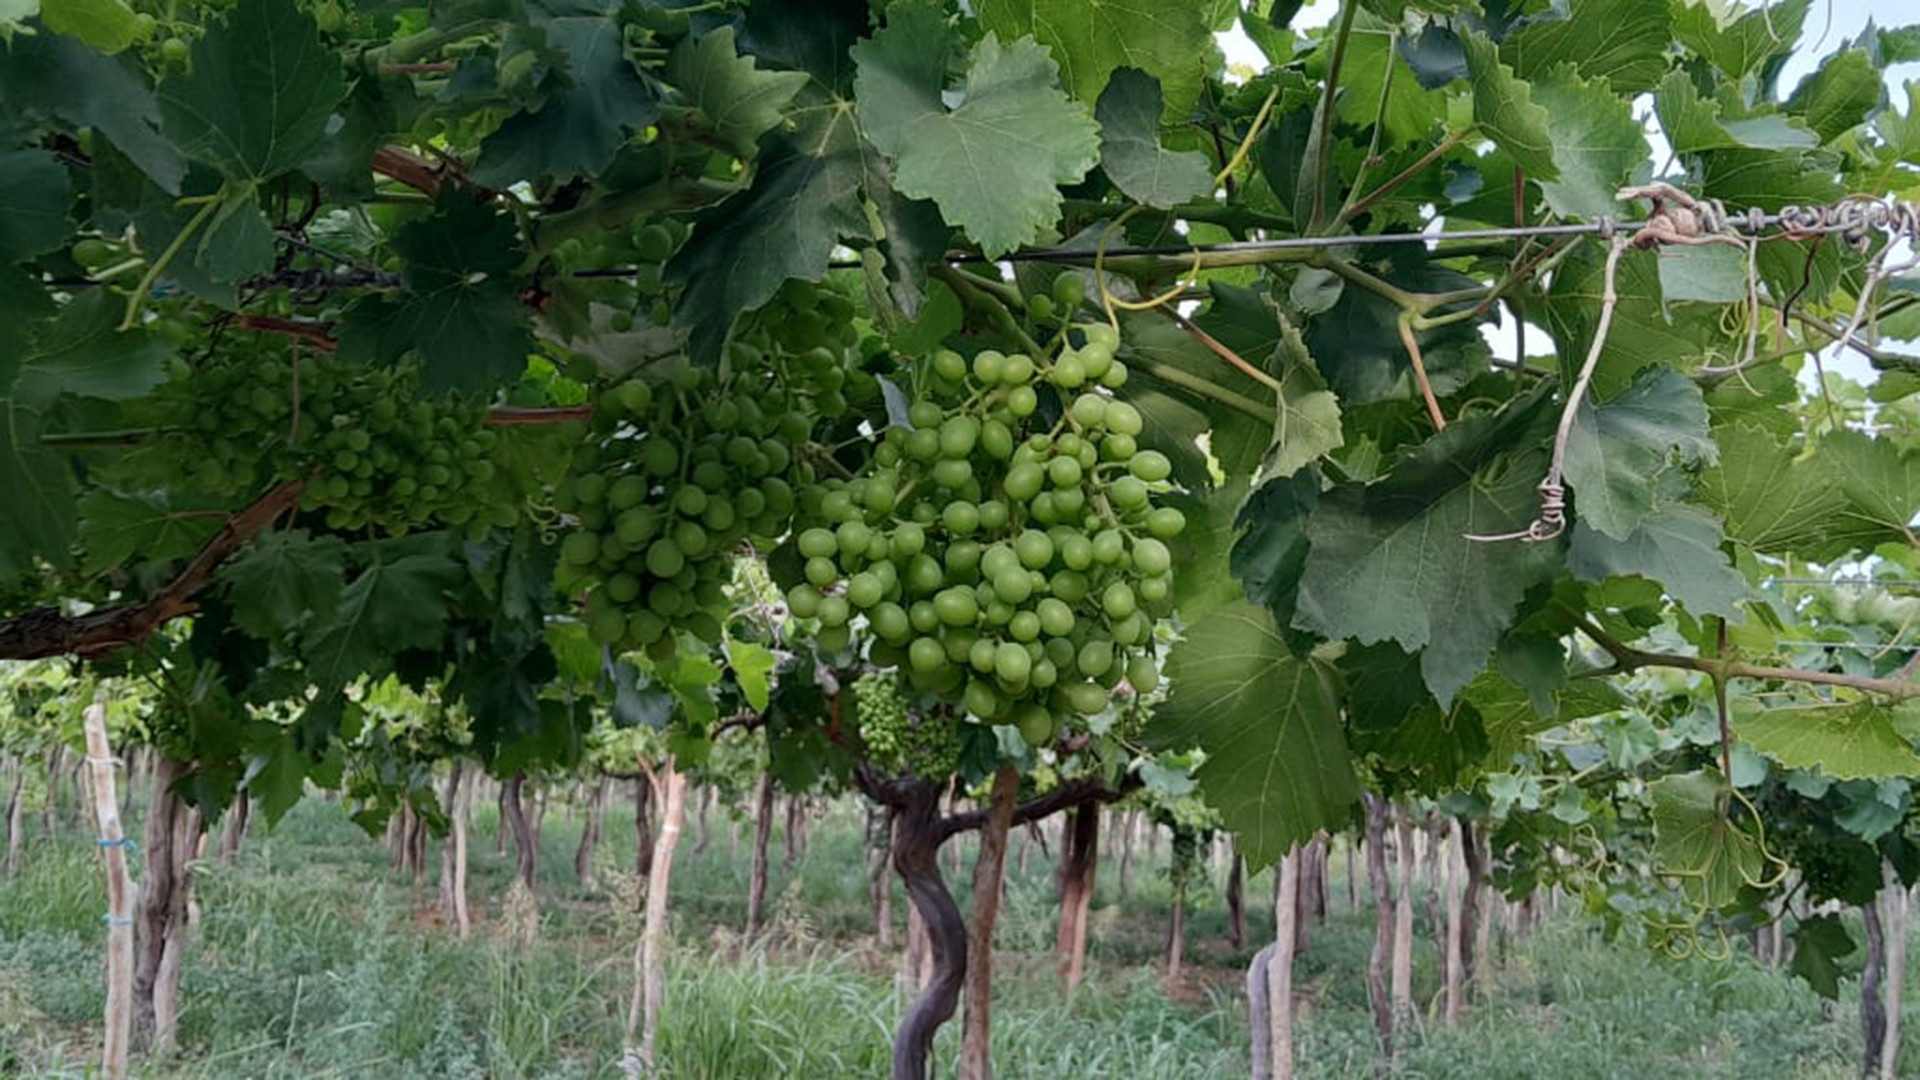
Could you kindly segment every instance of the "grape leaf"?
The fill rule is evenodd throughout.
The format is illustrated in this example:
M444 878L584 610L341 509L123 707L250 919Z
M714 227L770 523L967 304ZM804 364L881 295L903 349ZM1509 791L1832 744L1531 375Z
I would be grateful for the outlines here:
M1662 294L1669 302L1692 301L1724 304L1745 302L1747 298L1747 258L1737 247L1720 244L1690 244L1662 246L1658 253L1659 280Z
M804 73L767 71L757 68L752 58L736 55L733 29L729 25L681 42L669 58L665 77L703 113L712 132L732 148L735 157L751 159L760 136L780 123L783 111L809 79Z
M1544 180L1540 186L1550 209L1567 218L1593 218L1620 213L1615 195L1650 154L1646 140L1627 100L1617 95L1604 81L1582 81L1565 65L1535 78L1531 84L1531 100L1555 119L1549 130L1557 178Z
M1498 420L1468 417L1435 436L1379 483L1342 485L1323 495L1308 525L1310 547L1299 590L1295 627L1332 638L1353 639L1367 645L1389 639L1421 655L1421 670L1432 693L1444 708L1484 667L1527 590L1550 575L1559 558L1554 544L1485 543L1468 539L1469 534L1498 535L1526 528L1540 510L1536 486L1546 467L1546 453L1534 442L1544 396L1536 394Z
M345 544L335 536L313 536L303 529L269 532L257 538L219 570L218 577L232 607L234 621L242 630L266 641L280 640L308 623L324 624L336 616L345 586Z
M1753 837L1734 825L1720 807L1721 783L1708 774L1699 771L1662 777L1648 784L1652 805L1656 863L1661 874L1675 877L1688 901L1701 909L1719 909L1735 902L1743 888L1762 879L1766 861L1763 851Z
M1822 460L1838 475L1842 491L1855 509L1872 520L1893 530L1904 530L1920 513L1920 452L1904 451L1890 439L1873 437L1861 431L1847 430L1826 437Z
M442 643L450 608L445 595L465 577L465 570L443 549L444 535L423 534L393 543L392 550L375 549L375 558L340 592L338 608L330 617L308 621L303 637L303 653L315 681L324 688L341 688L363 674L380 674L390 669L395 654L410 648L435 649Z
M570 16L553 19L546 27L547 49L567 59L564 68L549 75L548 95L538 110L516 112L483 140L473 175L480 183L503 187L532 178L550 177L562 181L603 171L632 134L646 128L658 117L659 98L626 57L622 24L614 18Z
M1733 721L1733 733L1768 757L1788 768L1819 770L1824 775L1838 780L1877 779L1920 776L1920 754L1916 754L1911 741L1896 730L1896 710L1865 700L1766 709L1737 707ZM1898 708L1911 719L1916 713L1911 703Z
M82 571L91 577L128 564L136 558L146 561L164 563L196 552L221 526L223 518L219 507L204 506L176 507L172 493L164 489L128 494L97 486L81 497L77 507L81 520Z
M1787 112L1802 118L1824 145L1862 123L1870 112L1879 105L1886 88L1884 78L1864 49L1854 48L1824 59L1816 70L1803 80L1786 103Z
M61 567L72 561L68 549L75 529L75 505L71 479L65 462L40 444L41 422L39 413L8 396L0 395L0 505L7 508L6 528L0 530L0 579L16 577L31 570L37 557Z
M765 711L768 706L770 690L770 678L775 666L775 655L764 645L727 638L724 646L729 668L749 705L756 711Z
M1308 554L1307 523L1320 498L1320 478L1315 471L1303 471L1288 477L1269 481L1253 491L1241 511L1237 524L1246 530L1229 553L1232 573L1244 584L1247 597L1271 611L1280 627L1291 627L1298 600L1298 587Z
M420 353L423 390L436 393L448 390L480 391L521 374L532 345L527 308L519 302L520 281L515 273L522 259L514 220L450 188L433 216L407 224L394 236L391 246L405 258L402 278L408 290L402 297L370 296L359 300L346 314L339 331L341 351L375 363L390 363L414 348Z
M1159 79L1165 95L1165 116L1171 121L1183 123L1198 98L1215 51L1201 4L1132 0L983 0L974 8L983 26L1006 41L1030 34L1053 52L1068 90L1081 101L1094 102L1107 85L1111 71L1123 66L1138 68Z
M67 236L67 212L71 197L67 172L50 153L35 148L0 152L0 264L10 265L61 247Z
M1708 409L1696 383L1666 367L1654 366L1643 371L1627 389L1597 407L1589 400L1581 402L1567 442L1564 472L1576 498L1580 521L1614 540L1624 541L1656 509L1656 487L1674 457L1691 465L1714 459L1715 447L1708 435Z
M1158 80L1136 68L1116 68L1096 104L1095 115L1101 131L1101 163L1107 175L1129 198L1150 206L1166 208L1206 195L1212 191L1212 171L1205 155L1195 151L1169 151L1160 144L1159 133L1162 99Z
M1209 754L1194 774L1210 804L1219 810L1253 869L1274 863L1294 844L1306 842L1318 829L1337 827L1360 794L1340 723L1340 684L1336 671L1318 659L1295 659L1267 612L1243 601L1211 613L1192 626L1166 662L1172 691L1155 724L1154 741L1166 748L1206 747Z
M1271 454L1262 471L1264 476L1280 477L1292 475L1314 461L1345 445L1338 399L1328 389L1319 371L1309 360L1290 363L1281 377L1281 389L1275 393L1276 407Z
M1762 115L1731 121L1722 120L1720 102L1702 97L1687 72L1676 70L1661 80L1655 92L1655 106L1663 129L1675 153L1686 154L1707 150L1745 147L1776 150L1813 147L1819 139L1796 119L1777 114Z
M992 32L973 49L961 103L951 112L942 109L903 132L896 154L895 189L909 197L933 199L949 222L965 230L990 257L1031 241L1057 220L1061 199L1057 185L1078 182L1098 160L1098 129L1084 109L1073 104L1056 86L1056 66L1045 50L1028 40L1002 45Z
M1667 505L1643 517L1625 538L1616 540L1592 528L1584 518L1576 523L1568 558L1569 569L1580 579L1597 583L1613 576L1637 575L1658 583L1672 598L1695 615L1719 614L1736 623L1743 620L1738 604L1752 595L1746 581L1732 566L1721 546L1723 537L1719 522L1705 508L1679 503Z
M1566 63L1572 65L1583 79L1607 79L1615 93L1634 94L1651 90L1669 67L1667 53L1672 38L1668 0L1574 0L1566 5L1557 5L1527 19L1500 42L1500 55L1521 79L1535 80ZM1548 106L1558 120L1567 116Z
M107 57L62 34L15 35L0 66L0 96L12 110L59 119L74 127L88 127L134 161L153 181L170 194L178 194L185 167L176 148L159 132L161 115L158 100L130 59Z
M941 97L957 36L948 22L943 5L926 0L908 0L889 7L885 27L849 51L858 68L853 82L858 120L868 141L883 154L898 157L914 127L944 113Z
M1838 960L1856 951L1857 946L1839 916L1830 913L1802 918L1791 932L1792 945L1789 969L1792 974L1803 979L1815 993L1829 1000L1837 998L1842 971Z
M330 116L347 91L337 52L326 45L313 19L292 0L252 0L235 6L193 44L188 69L171 75L159 87L159 102L166 133L185 155L206 161L232 180L259 182L298 168L324 141Z
M12 393L20 403L35 407L47 406L62 394L121 401L143 395L164 380L169 349L146 329L118 330L125 309L119 296L105 289L82 290L53 320L42 325L22 366Z
M46 29L78 38L102 54L112 55L125 49L141 38L137 13L122 0L41 0L41 17Z
M1619 262L1615 285L1618 303L1593 376L1592 391L1603 399L1621 392L1653 358L1682 372L1691 370L1710 354L1731 357L1744 345L1744 337L1722 328L1719 308L1667 306L1661 291L1657 256L1650 252L1628 252ZM1605 287L1601 253L1574 253L1554 275L1545 306L1544 325L1554 339L1567 383L1588 353Z
M1528 84L1516 77L1511 67L1501 62L1497 47L1481 33L1469 32L1463 36L1473 94L1473 117L1487 136L1508 153L1533 181L1557 179L1548 111L1532 101Z
M1675 5L1672 31L1675 38L1690 51L1720 68L1736 84L1760 70L1772 59L1790 52L1798 40L1811 0L1776 0L1763 7L1747 10L1723 24L1715 5L1704 2Z
M1821 561L1901 536L1899 532L1852 507L1835 475L1844 476L1849 466L1841 462L1848 448L1844 442L1831 443L1819 460L1799 460L1796 450L1778 443L1762 429L1742 422L1714 428L1713 436L1720 449L1719 463L1701 472L1700 489L1703 501L1722 516L1728 536L1763 554L1790 554Z
M1365 288L1346 288L1331 309L1305 322L1305 344L1343 407L1350 408L1385 401L1410 400L1417 394L1406 349L1397 329L1399 310L1393 301ZM1473 319L1414 331L1435 394L1444 397L1461 388L1483 369L1488 349ZM1426 258L1423 252L1400 251L1385 265L1371 265L1367 268L1398 287L1411 291L1439 293L1473 287L1475 280Z

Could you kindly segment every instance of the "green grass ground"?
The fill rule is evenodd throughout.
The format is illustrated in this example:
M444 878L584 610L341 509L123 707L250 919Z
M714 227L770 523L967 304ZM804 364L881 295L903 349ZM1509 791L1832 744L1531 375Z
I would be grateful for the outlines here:
M181 1049L170 1062L144 1064L138 1075L175 1080L318 1078L579 1078L616 1076L636 921L619 872L631 863L632 829L625 815L610 811L602 888L584 889L573 881L572 856L580 825L559 812L548 815L541 855L541 934L533 947L512 945L500 928L510 862L493 854L491 806L477 813L471 891L483 927L464 943L440 923L432 884L423 897L388 873L385 848L356 829L337 805L310 799L271 832L255 832L237 866L203 866L197 889L202 916L184 972ZM1428 1025L1405 1060L1405 1077L1451 1078L1851 1077L1859 1049L1855 1009L1843 1002L1828 1009L1803 987L1745 961L1663 960L1630 943L1607 944L1570 916L1513 945L1466 1020L1454 1027ZM792 873L781 872L775 838L771 946L741 950L749 829L731 852L721 820L704 856L685 846L673 880L673 951L660 1054L672 1078L832 1080L885 1075L889 1030L905 1003L892 975L897 959L872 949L857 815L844 808L814 827L811 847ZM1170 994L1156 973L1171 898L1162 867L1137 866L1133 892L1120 904L1111 861L1104 867L1091 925L1089 978L1075 998L1063 1001L1052 980L1051 864L1035 855L1001 915L994 1035L997 1074L1010 1078L1117 1077L1168 1080L1245 1076L1247 1024L1238 988L1252 949L1230 950L1219 896L1199 891L1188 922L1190 978ZM90 837L77 832L31 843L21 876L0 883L0 1076L90 1076L103 1000L100 874ZM1301 959L1298 1054L1302 1078L1371 1077L1372 1040L1363 976L1372 918L1348 914L1336 866L1334 916ZM1415 991L1432 995L1433 950L1422 942ZM1270 888L1262 875L1247 888L1254 909ZM1255 912L1249 938L1260 943L1271 924Z

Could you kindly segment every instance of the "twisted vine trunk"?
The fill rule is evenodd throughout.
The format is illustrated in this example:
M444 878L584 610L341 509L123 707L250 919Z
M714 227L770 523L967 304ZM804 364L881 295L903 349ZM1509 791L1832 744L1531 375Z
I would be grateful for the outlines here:
M961 1054L958 1072L960 1080L991 1080L990 1033L992 940L1002 889L1008 833L1020 786L1019 770L1012 766L1003 766L995 775L989 799L988 817L980 832L980 844L972 881L972 920L968 930L969 962L966 975Z
M6 822L7 836L4 868L5 876L12 877L18 873L24 846L23 823L23 795L26 782L26 772L24 760L15 760L12 767L14 782L12 786L6 811Z
M932 1042L939 1027L954 1015L966 977L969 949L966 929L958 906L941 875L938 858L942 838L939 819L939 791L927 783L919 782L909 785L897 805L892 861L904 884L909 899L923 919L932 952L932 973L925 989L906 1013L895 1032L892 1080L927 1080L930 1076Z
M449 813L451 817L450 836L444 849L446 862L444 875L450 919L454 924L460 937L465 938L471 933L471 924L467 890L469 832L468 824L475 779L467 773L462 762L456 760L449 776Z
M501 799L506 819L513 831L516 851L516 874L530 895L534 887L537 862L537 851L532 826L523 801L525 773L516 773L503 784Z
M866 836L869 852L868 868L870 904L878 947L884 950L893 948L892 884L888 863L889 843L892 827L892 812L869 803Z
M133 991L134 1047L162 1056L171 1050L177 1033L179 976L187 935L192 880L187 867L196 854L202 825L201 816L174 791L175 784L188 772L187 763L164 757L155 765L143 841L145 876L141 884L136 928Z
M1073 808L1063 831L1062 888L1061 908L1056 947L1059 974L1064 991L1071 995L1081 982L1084 966L1088 915L1097 877L1100 803L1089 802Z
M1245 862L1236 847L1231 859L1225 892L1225 897L1228 913L1228 935L1230 945L1236 950L1244 946L1246 927L1244 892Z
M651 784L642 776L636 782L634 797L634 816L636 835L636 849L637 873L643 880L650 875L655 843L652 825ZM703 844L696 844L694 850L697 855ZM701 809L704 815L704 802Z
M1385 800L1369 793L1366 797L1365 851L1370 892L1375 906L1375 933L1367 969L1367 986L1373 1021L1380 1044L1380 1061L1390 1060L1394 1052L1394 1012L1389 990L1389 970L1393 967L1395 915L1388 864L1389 807Z
M763 925L769 866L769 849L773 817L776 803L772 777L764 773L759 779L756 801L754 842L751 865L746 926L746 936L750 939L758 936Z
M606 793L609 779L605 774L600 774L588 797L580 841L577 847L574 862L577 881L583 885L590 885L593 879L592 858L601 834Z

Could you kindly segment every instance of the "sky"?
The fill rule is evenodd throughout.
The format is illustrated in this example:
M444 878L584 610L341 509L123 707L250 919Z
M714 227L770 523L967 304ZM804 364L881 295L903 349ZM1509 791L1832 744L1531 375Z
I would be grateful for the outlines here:
M1915 0L1816 0L1804 27L1802 47L1785 64L1779 83L1781 96L1789 95L1801 79L1816 70L1822 58L1835 52L1843 42L1857 37L1869 21L1880 27L1899 26L1920 22L1920 3ZM1264 56L1246 35L1237 28L1216 36L1228 63L1259 69L1265 66ZM1338 11L1339 0L1313 0L1294 18L1293 27L1303 29L1326 25ZM1920 62L1891 66L1886 73L1891 100L1903 108L1908 98L1901 88L1905 82L1920 79ZM1829 368L1860 382L1871 382L1874 376L1871 366L1857 355L1829 356ZM1508 359L1512 349L1513 334L1502 326L1488 325L1483 329L1496 354ZM1665 143L1655 130L1648 131L1656 163L1667 160Z

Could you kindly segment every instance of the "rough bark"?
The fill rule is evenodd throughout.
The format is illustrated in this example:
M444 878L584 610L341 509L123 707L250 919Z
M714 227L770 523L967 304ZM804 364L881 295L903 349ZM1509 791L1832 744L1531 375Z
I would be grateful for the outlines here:
M746 922L746 936L751 939L758 936L763 925L769 868L768 851L776 802L772 776L763 773L759 779L756 799L754 844L752 854Z
M980 831L980 841L972 881L972 916L968 930L968 966L965 980L961 1048L958 1075L961 1080L991 1080L990 1035L992 942L1002 889L1008 832L1020 788L1020 774L1014 766L1004 766L995 775L990 793L988 818Z
M56 744L52 750L47 769L46 791L41 811L41 832L50 839L57 834L58 807L60 795L60 779L65 764L66 752L64 745Z
M240 791L223 816L217 855L222 862L230 864L237 860L251 817L251 800L245 791Z
M189 767L183 762L163 757L154 769L142 847L145 861L136 926L133 1001L134 1048L164 1056L172 1047L177 1031L179 970L186 939L191 882L187 867L197 848L201 824L199 813L189 807L172 789Z
M532 826L523 799L525 773L516 773L503 784L502 800L507 820L513 832L515 843L516 875L530 894L534 888L537 863L537 850Z
M451 820L449 841L446 845L449 916L462 939L470 934L472 926L467 889L469 832L469 819L475 779L465 770L463 762L455 761L449 779L450 796L448 801Z
M1177 983L1182 977L1184 946L1185 912L1187 885L1183 882L1175 885L1169 924L1166 958L1166 978L1169 983Z
M902 1019L895 1033L892 1080L928 1080L934 1034L955 1013L968 967L968 941L961 913L941 874L938 858L942 832L938 815L939 791L924 782L906 785L897 804L893 858L910 900L922 916L932 951L931 976L926 987Z
M867 810L868 822L866 833L869 856L868 868L870 903L877 946L884 951L893 948L892 882L888 857L892 824L892 813L869 802Z
M791 873L804 849L805 835L805 806L803 798L797 794L787 798L785 815L783 871Z
M1468 974L1475 982L1476 993L1491 970L1494 962L1492 950L1493 944L1494 910L1499 901L1497 894L1490 893L1486 887L1492 871L1492 853L1490 839L1482 836L1474 846L1469 883L1469 897L1479 897L1469 904L1475 915L1476 925L1473 948L1468 957Z
M27 776L24 761L15 761L12 770L14 779L6 811L6 821L7 837L4 868L5 875L10 878L18 873L24 848L24 831L23 827L24 791Z
M643 880L650 874L655 843L651 807L651 784L643 777L636 780L634 796L634 816L636 836L636 856L637 872ZM694 851L698 853L700 845L696 843Z
M508 806L508 783L500 782L495 793L497 811L493 838L495 856L503 858L506 853L506 840L508 832L512 827L510 819L511 815Z
M1394 1011L1389 989L1389 971L1394 965L1395 910L1388 867L1389 805L1383 798L1369 794L1366 799L1365 851L1370 891L1376 913L1374 938L1367 969L1367 984L1373 1021L1380 1046L1380 1060L1390 1060L1395 1052Z
M704 854L711 840L710 810L719 798L718 788L709 787L702 792L697 802L697 835L693 850L695 857Z
M1296 846L1284 856L1277 870L1279 892L1274 905L1276 925L1274 948L1268 959L1267 993L1270 1061L1275 1080L1293 1080L1293 1051L1291 1015L1291 986L1296 935L1293 923L1298 920L1300 913L1299 897L1301 864L1308 851Z
M1127 809L1118 814L1120 821L1120 854L1118 872L1118 887L1120 900L1125 901L1130 894L1131 872L1136 842L1137 810Z
M1063 892L1056 946L1058 971L1064 992L1071 994L1080 984L1084 968L1088 913L1095 888L1098 868L1099 802L1089 802L1075 808L1070 814L1063 835Z
M1249 1016L1251 1080L1273 1080L1271 1057L1271 1026L1268 1016L1271 1000L1269 989L1269 961L1276 950L1277 942L1266 945L1257 952L1247 969L1246 982Z
M1861 1069L1862 1078L1876 1078L1880 1073L1889 1018L1882 997L1882 984L1884 972L1885 937L1877 903L1870 901L1861 908L1865 928L1866 946L1860 992L1861 996L1860 1016L1864 1048Z
M1443 857L1445 883L1444 896L1445 918L1443 963L1444 981L1444 1017L1449 1022L1457 1021L1464 1007L1463 993L1465 977L1464 956L1466 862L1461 845L1461 824L1457 818L1449 818L1449 842Z
M1400 874L1397 886L1394 913L1394 941L1391 984L1391 994L1396 1037L1394 1051L1396 1055L1405 1047L1404 1034L1411 1032L1414 1013L1412 990L1413 894L1417 860L1414 844L1415 832L1411 816L1403 805L1395 808Z
M686 780L670 756L661 770L649 779L659 786L654 798L663 805L663 821L649 874L643 931L635 953L635 987L628 1018L625 1075L632 1080L655 1075L655 1047L664 992L664 940L673 856L684 821Z
M1883 920L1886 940L1885 989L1886 1030L1883 1036L1879 1075L1880 1080L1892 1080L1899 1075L1898 1065L1904 992L1909 901L1907 889L1890 861L1882 860L1884 886L1881 900L1885 909Z
M1347 848L1345 862L1345 874L1347 901L1347 910L1349 914L1358 914L1357 880L1358 842L1350 839Z
M1244 891L1245 861L1236 848L1232 856L1225 892L1225 900L1228 912L1228 935L1230 944L1236 951L1244 946L1246 931Z
M127 866L126 847L116 791L115 764L107 734L104 702L98 699L83 714L95 823L95 834L105 865L107 908L107 949L105 1026L103 1068L107 1080L126 1080L132 1031L132 1000L134 957L133 888Z
M609 778L601 773L587 798L580 842L576 849L574 864L577 881L584 886L590 885L593 879L592 862L594 851L599 839L602 826L604 802Z
M1480 836L1470 819L1455 818L1455 837L1459 853L1458 871L1465 876L1461 899L1461 975L1470 990L1480 961L1484 945L1478 928L1482 924L1488 866L1485 860L1486 840Z
M531 796L523 796L529 804L531 855L532 862L537 866L544 836L544 821L549 805L549 792L546 786L536 784L532 786Z

